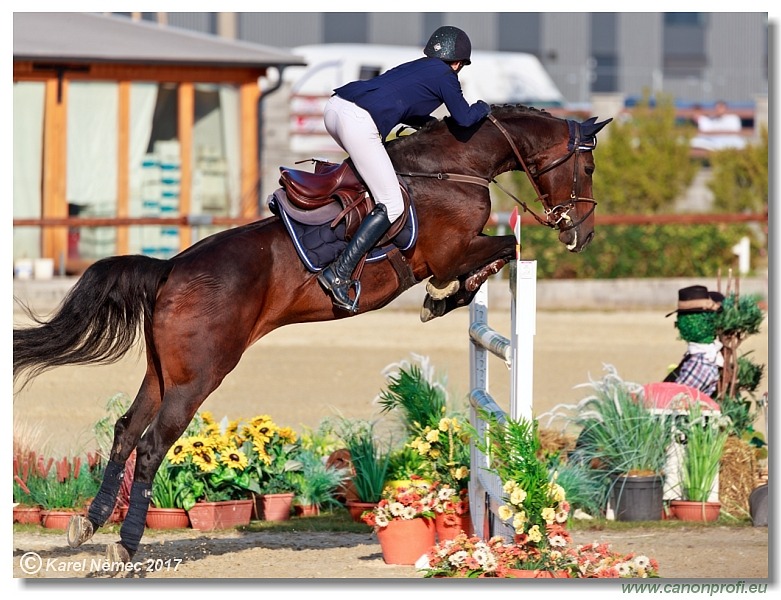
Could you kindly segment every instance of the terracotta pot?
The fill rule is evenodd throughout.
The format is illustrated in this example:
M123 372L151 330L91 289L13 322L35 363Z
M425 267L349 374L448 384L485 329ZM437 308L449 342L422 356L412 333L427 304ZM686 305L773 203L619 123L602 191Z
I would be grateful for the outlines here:
M275 494L263 494L254 498L255 502L255 510L259 519L267 521L285 521L290 519L293 501L295 496L295 493L279 493Z
M43 510L41 513L41 522L44 528L57 529L63 530L67 529L69 521L75 514L82 514L78 511L70 510Z
M153 529L184 529L190 527L190 521L187 511L181 508L161 508L150 506L147 513L146 522L147 527Z
M23 524L32 524L41 525L41 515L42 509L38 506L31 507L27 506L17 506L13 508L13 522Z
M423 518L415 518L407 520L396 520L389 522L387 526L377 529L377 534L382 550L385 564L414 565L417 560L435 545L436 531L433 519Z
M565 570L552 571L546 570L522 569L508 569L507 576L509 578L569 578L569 573Z
M373 509L377 506L377 503L369 502L351 501L347 501L346 506L354 522L363 522L361 516L364 511L369 511Z
M682 521L694 521L709 522L716 521L719 517L721 506L720 502L704 502L680 500L674 500L670 502L670 508L674 517Z
M237 500L217 502L198 502L187 512L189 517L192 528L202 531L209 531L217 529L225 529L250 524L253 502L251 498L245 500Z
M509 578L570 578L569 573L565 570L551 571L545 570L523 569L508 569L506 577ZM493 577L493 574L480 574L479 578L488 578Z
M470 515L468 512L463 515L450 514L446 515L441 513L436 514L435 525L437 538L439 542L453 539L462 532L470 536L474 534Z
M295 515L301 517L316 516L320 514L320 510L318 505L296 505L294 508Z

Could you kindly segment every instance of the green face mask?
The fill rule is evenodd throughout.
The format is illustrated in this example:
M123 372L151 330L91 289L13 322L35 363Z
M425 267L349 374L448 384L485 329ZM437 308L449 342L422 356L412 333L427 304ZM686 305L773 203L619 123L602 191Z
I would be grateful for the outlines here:
M679 331L681 338L688 342L701 343L705 344L714 342L715 336L715 313L711 312L698 313L679 315L676 321L675 325Z

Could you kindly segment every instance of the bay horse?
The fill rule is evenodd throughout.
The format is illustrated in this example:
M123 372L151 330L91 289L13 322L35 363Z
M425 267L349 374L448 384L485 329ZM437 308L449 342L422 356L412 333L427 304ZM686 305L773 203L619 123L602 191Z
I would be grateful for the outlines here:
M166 260L138 255L109 257L95 262L86 270L51 317L13 331L13 380L25 383L47 369L65 365L108 364L121 358L136 342L143 330L147 371L130 409L115 423L113 444L100 489L86 516L73 517L68 529L68 542L73 548L88 540L112 513L128 457L135 448L137 454L128 512L120 531L120 541L106 547L109 562L128 562L136 552L142 538L153 478L170 446L180 437L202 403L237 365L244 352L266 334L284 325L344 318L353 314L334 307L312 272L304 267L279 216L274 216L214 234ZM359 313L383 308L409 286L430 278L421 318L424 322L470 302L480 284L517 255L515 235L489 236L482 233L492 211L488 185L499 174L513 170L524 170L544 210L541 217L517 200L542 223L558 231L559 240L572 252L581 252L594 236L593 155L597 134L610 120L580 122L554 117L547 112L523 106L494 106L489 117L469 128L460 128L447 117L388 143L387 150L415 205L418 227L418 239L393 266L389 260L366 263L361 276L363 288ZM399 275L398 264L407 265L406 278Z

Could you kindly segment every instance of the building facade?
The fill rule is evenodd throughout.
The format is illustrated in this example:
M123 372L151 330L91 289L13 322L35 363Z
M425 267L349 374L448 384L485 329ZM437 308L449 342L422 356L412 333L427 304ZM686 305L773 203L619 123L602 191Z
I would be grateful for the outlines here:
M281 48L324 43L363 43L423 46L430 32L446 23L467 30L476 50L529 52L540 60L570 104L588 104L593 93L618 93L629 99L641 97L644 93L672 95L680 104L711 104L719 99L736 106L751 106L755 97L768 94L768 14L763 12L685 13L638 12L560 13L505 12L475 13L456 12L394 13L283 13L138 13L136 17L178 27Z

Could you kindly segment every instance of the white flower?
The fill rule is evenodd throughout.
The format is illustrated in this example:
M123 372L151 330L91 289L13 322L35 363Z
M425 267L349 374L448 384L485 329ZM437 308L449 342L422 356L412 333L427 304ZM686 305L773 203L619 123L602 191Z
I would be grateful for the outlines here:
M408 506L409 507L404 507L404 508L401 514L402 518L405 519L409 520L415 518L416 514L417 514L415 508Z
M650 564L650 560L646 555L641 555L634 558L634 563L637 568L643 569L647 568Z
M503 484L503 491L508 494L509 494L514 490L517 485L516 481L509 480Z
M448 501L455 493L455 489L448 487L442 487L438 493L438 497L440 501Z
M616 565L617 572L618 572L620 577L625 577L631 575L632 570L630 564L623 562Z
M449 562L455 566L458 567L466 561L469 555L466 551L462 550L457 552L456 552L449 557Z
M563 536L559 535L555 535L549 538L549 542L552 547L565 547L567 544L567 540Z
M402 516L405 506L399 502L392 502L388 504L388 510L392 516L398 517L397 516Z

